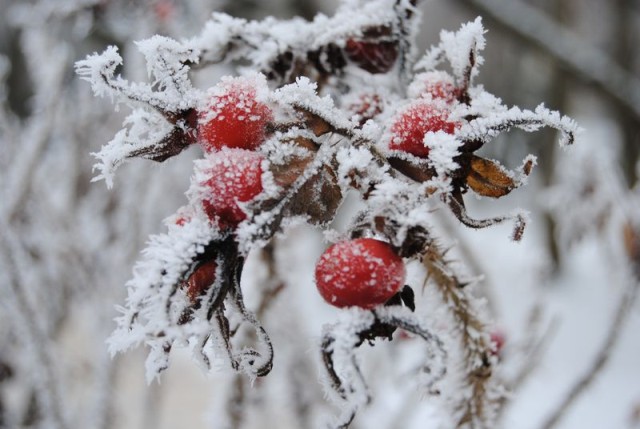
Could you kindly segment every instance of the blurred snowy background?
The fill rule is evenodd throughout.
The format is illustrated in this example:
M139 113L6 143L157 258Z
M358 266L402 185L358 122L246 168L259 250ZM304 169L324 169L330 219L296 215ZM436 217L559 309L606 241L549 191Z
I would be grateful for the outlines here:
M249 306L255 307L251 292L267 279L272 265L286 286L263 317L277 349L273 374L251 385L225 368L208 375L190 360L187 352L176 351L161 383L145 386L142 350L110 358L104 342L113 328L114 306L124 301L124 285L149 234L162 231L162 220L184 203L194 158L200 156L196 147L162 165L137 159L122 167L111 191L102 183L91 183L94 153L120 129L125 112L114 112L110 102L95 98L73 72L73 62L115 44L125 59L123 73L133 80L145 80L147 69L133 42L157 34L179 38L197 35L213 9L248 18L312 16L318 12L331 14L336 4L318 0L193 0L185 3L169 0L85 0L0 1L0 428L44 427L71 428L312 428L319 415L331 413L318 382L318 343L322 325L333 321L337 312L321 301L312 282L313 265L325 245L319 232L301 227L278 241L274 255L261 251L251 256L245 279ZM472 200L471 214L493 215L521 207L531 212L533 221L520 244L509 241L509 226L478 231L466 230L443 212L439 227L443 241L469 273L485 277L478 291L487 298L495 334L505 337L498 374L512 392L500 418L500 427L520 429L562 428L567 429L640 428L640 309L634 299L640 268L629 263L640 220L640 196L637 184L640 173L640 3L636 0L426 0L422 1L421 50L436 42L441 29L453 30L480 15L488 32L481 82L509 105L533 108L541 102L574 118L585 130L579 144L565 151L558 148L553 133L509 133L483 153L514 166L529 152L538 156L538 167L527 186L498 201ZM438 428L438 408L410 384L412 339L401 339L361 354L375 399L354 422L353 428ZM204 88L213 85L219 76L198 76ZM418 280L422 274L416 266L409 271Z

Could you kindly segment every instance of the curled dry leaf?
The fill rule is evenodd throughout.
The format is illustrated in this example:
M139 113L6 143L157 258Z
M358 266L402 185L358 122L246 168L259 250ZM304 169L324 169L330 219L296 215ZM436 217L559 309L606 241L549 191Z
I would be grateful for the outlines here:
M514 189L518 187L519 183L514 179L514 175L494 161L482 158L471 154L469 171L466 182L473 191L480 195L495 198L499 198L508 194Z

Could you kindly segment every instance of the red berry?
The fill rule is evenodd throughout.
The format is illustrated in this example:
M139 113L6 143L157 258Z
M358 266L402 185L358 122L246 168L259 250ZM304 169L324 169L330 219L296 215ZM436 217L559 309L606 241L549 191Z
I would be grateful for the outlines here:
M265 139L265 125L274 118L268 105L261 101L261 93L267 90L266 81L257 77L238 77L236 78L225 78L214 88L212 97L207 101L206 107L200 110L198 117L198 133L201 145L206 152L216 151L224 147L253 150L260 146Z
M448 73L441 71L431 71L416 75L408 90L409 97L414 98L424 97L443 100L450 104L456 101L460 92L456 86L453 77Z
M338 307L354 306L369 309L386 302L403 287L405 278L405 268L402 258L396 254L391 246L385 242L369 238L358 239L339 242L329 247L320 258L315 268L315 281L321 296L329 303Z
M187 205L179 208L174 215L167 219L174 224L179 226L183 226L188 223L193 219L194 215L194 211L191 205Z
M153 5L153 10L158 20L162 22L166 22L170 20L173 16L175 12L175 6L172 1L161 0Z
M205 213L214 221L218 219L224 224L234 226L246 219L247 215L238 204L250 201L263 191L262 178L263 170L261 165L264 158L260 153L239 149L226 149L210 155L199 163L201 178L199 182L199 191Z
M186 283L187 295L192 302L194 302L209 289L211 285L215 282L217 265L213 259L199 265L189 277Z
M389 149L403 151L419 157L427 157L429 153L429 149L424 143L424 137L429 132L443 131L449 134L453 134L459 123L449 120L450 111L442 106L429 100L422 99L416 101L400 112L395 117L391 127L391 139L389 145Z
M387 41L367 41L352 39L348 39L345 48L345 52L348 58L361 68L373 74L389 72L398 58L398 50L395 42Z
M360 125L363 125L367 120L372 119L383 112L383 101L378 93L364 93L359 96L357 100L347 106L347 110L355 114Z
M491 353L494 355L499 355L504 346L506 339L504 333L500 330L496 330L490 333L491 349Z

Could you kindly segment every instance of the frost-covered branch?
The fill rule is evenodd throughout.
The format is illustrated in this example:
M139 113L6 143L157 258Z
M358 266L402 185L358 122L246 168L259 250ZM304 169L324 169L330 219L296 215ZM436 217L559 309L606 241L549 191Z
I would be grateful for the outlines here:
M534 112L513 107L507 111L494 114L489 117L484 117L471 120L462 128L458 136L464 140L477 141L489 141L498 135L513 128L519 128L529 132L533 132L538 130L542 127L550 127L556 129L561 132L562 136L559 143L563 146L573 144L580 129L573 120L565 116L561 117L557 111L551 111L541 105L536 108Z
M423 259L423 263L427 270L430 280L438 289L454 318L455 329L462 345L464 376L462 392L453 397L456 427L491 428L495 419L498 406L504 393L492 375L495 359L492 353L492 348L486 328L487 323L481 319L477 305L469 290L470 284L458 278L449 266L444 257L435 246L431 246L426 252Z

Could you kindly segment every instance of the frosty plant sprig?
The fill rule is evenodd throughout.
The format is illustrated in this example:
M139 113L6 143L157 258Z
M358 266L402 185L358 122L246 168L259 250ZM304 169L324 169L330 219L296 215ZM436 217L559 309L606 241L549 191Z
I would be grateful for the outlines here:
M318 261L314 279L325 302L345 309L337 322L324 330L321 346L328 387L343 411L334 426L347 428L359 409L368 403L369 393L353 352L363 344L391 338L398 327L415 334L426 342L423 384L428 393L439 394L438 383L459 367L461 388L450 394L455 426L489 427L501 394L490 375L496 356L466 280L459 278L440 249L430 225L433 205L444 204L461 223L472 228L483 228L507 221L514 221L513 240L522 238L527 217L519 212L488 219L474 219L466 211L465 194L502 198L525 183L536 162L530 155L514 171L476 153L501 133L517 128L530 132L549 126L562 132L561 144L573 144L577 128L573 121L541 106L532 111L510 108L473 82L480 68L485 40L480 17L455 32L442 31L440 43L415 62L416 0L379 0L375 1L345 1L333 17L317 16L313 21L268 19L252 22L216 13L199 36L181 41L156 36L136 44L147 60L150 83L131 83L115 73L123 61L114 46L77 63L77 73L90 82L95 93L132 108L123 128L96 156L98 176L112 186L116 169L132 157L162 162L192 145L199 145L204 155L195 162L187 204L166 221L168 232L152 237L128 284L128 296L109 344L113 353L141 344L148 345L147 376L150 381L166 368L172 346L190 344L201 361L210 368L214 359L225 358L233 369L254 377L267 375L272 368L274 351L264 326L245 305L240 285L246 255L284 231L292 219L300 219L327 231L346 193L355 190L367 207L354 217L349 227ZM405 263L421 260L456 322L454 334L464 350L457 363L416 306L414 288L406 284ZM204 90L190 83L193 70L240 62L245 65L236 76L227 76Z

